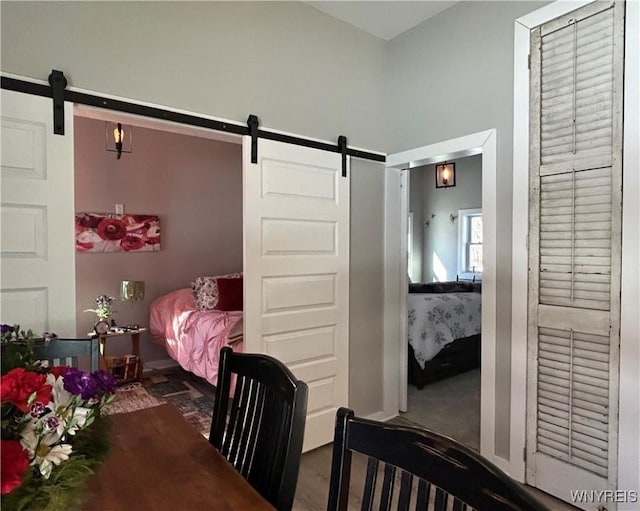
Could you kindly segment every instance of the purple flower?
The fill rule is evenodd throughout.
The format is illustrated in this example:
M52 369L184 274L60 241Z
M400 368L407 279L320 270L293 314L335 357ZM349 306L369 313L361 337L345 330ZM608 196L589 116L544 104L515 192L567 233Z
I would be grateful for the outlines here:
M79 395L86 400L90 399L96 396L98 392L98 388L97 383L92 374L71 367L64 376L64 388L72 394Z
M0 327L0 334L3 334L13 332L13 326L5 324L1 324Z
M33 403L32 404L30 410L30 415L34 418L38 418L42 416L47 410L47 409L43 403L37 401Z
M51 417L47 417L44 421L44 424L45 428L52 431L53 430L57 429L60 424L60 420L55 416L49 416Z
M49 340L53 340L59 337L56 334L52 332L44 332L43 337L44 339Z
M93 376L97 386L98 394L102 395L115 393L117 386L117 381L112 374L102 370L99 370L95 372L94 371Z

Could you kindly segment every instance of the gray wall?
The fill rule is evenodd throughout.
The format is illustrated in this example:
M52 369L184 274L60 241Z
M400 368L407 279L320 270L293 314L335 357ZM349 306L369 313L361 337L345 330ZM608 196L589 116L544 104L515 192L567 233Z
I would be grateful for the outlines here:
M407 268L412 282L423 282L424 226L425 219L424 214L424 198L425 190L424 177L425 173L419 169L411 169L409 172L409 212L413 214L412 237L412 246L407 249L411 251L411 268Z
M76 279L77 329L79 336L89 332L96 320L95 314L82 311L95 307L94 300L97 295L107 294L115 297L113 318L120 325L135 323L147 326L149 322L149 306L156 297L176 289L188 287L196 276L221 274L242 270L242 158L240 145L137 127L133 127L133 151L117 161L116 154L105 150L105 121L76 117L75 122L74 159L75 163L75 212L114 213L115 203L124 203L126 213L160 215L161 247L160 252L76 253ZM134 304L119 301L119 284L121 280L143 280L146 286L145 300ZM167 353L146 334L141 343L143 362L167 358ZM131 351L126 338L115 338L109 341L109 352L113 354Z
M249 113L256 113L264 126L331 140L344 133L353 145L392 152L417 147L490 128L497 128L498 144L497 334L496 373L496 453L507 458L509 449L511 253L511 197L513 37L514 20L548 2L461 2L388 43L322 14L300 2L2 2L1 71L45 80L51 68L64 70L72 86L245 122ZM364 209L370 216L379 217L384 206L380 172L369 175L373 195L354 195L352 211ZM352 403L360 413L368 412L368 396L352 394ZM382 331L367 341L371 352L382 352ZM363 311L364 317L374 321L383 314L381 309ZM370 299L356 290L351 302ZM369 277L382 282L381 273ZM362 368L367 360L360 360L355 367ZM360 264L352 256L352 269ZM382 409L381 395L375 409Z
M328 16L301 2L147 1L35 2L2 2L1 71L46 80L51 68L63 70L71 86L141 100L245 123L249 114L256 114L263 126L330 140L345 134L350 144L381 150L385 145L383 108L384 41Z
M511 267L513 77L514 20L543 6L548 2L484 2L461 2L394 39L387 46L387 117L392 119L387 148L392 153L441 141L493 128L497 128L497 329L496 370L496 454L509 459L510 389Z
M435 165L414 168L410 169L411 189L411 198L414 199L414 175L422 187L416 194L416 202L411 205L412 210L421 210L423 219L422 230L422 245L415 247L422 258L422 282L455 280L457 275L458 239L459 217L452 221L450 215L457 216L460 209L482 208L482 155L452 160L456 165L456 187L435 188ZM435 272L434 259L436 255L444 271L438 274Z
M350 371L349 375L350 393L350 402L358 409L360 414L372 414L382 410L382 398L383 392L382 369L383 360L382 347L384 292L384 211L382 207L384 200L384 166L361 160L351 160L351 190L350 289Z
M387 120L383 117L385 56L384 41L326 15L301 2L1 2L1 72L45 80L52 68L63 70L72 87L168 106L244 123L250 113L258 115L262 126L334 141L341 134L348 137L349 144L375 150L385 150ZM352 351L350 405L363 416L382 410L382 318L384 194L381 165L354 162L352 194L351 307L351 340ZM82 308L91 292L77 301Z

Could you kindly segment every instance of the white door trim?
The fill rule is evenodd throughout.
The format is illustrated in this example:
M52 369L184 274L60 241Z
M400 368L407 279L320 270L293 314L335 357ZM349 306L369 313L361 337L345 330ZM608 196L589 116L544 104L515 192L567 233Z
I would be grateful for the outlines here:
M638 144L640 134L640 2L630 0L626 5L625 55L624 139L623 154L623 195L621 313L619 418L618 451L618 485L620 489L640 489L640 396L640 344L637 339L640 328L640 316L637 311L640 300L640 234L640 175L640 150ZM622 504L618 506L620 510L625 509Z
M639 136L639 95L638 91L640 52L638 35L640 24L640 3L627 1L626 23L623 176L624 186L623 201L622 308L620 347L620 392L618 485L620 489L640 489L640 463L637 454L640 450L640 384L637 376L640 372L640 348L637 342L637 333L640 329L640 319L637 313L637 305L640 301L640 278L637 269L640 265L640 238L637 227L640 223L640 185L637 173L640 159L637 143ZM593 2L579 0L571 2L555 2L515 20L514 47L514 109L512 271L511 394L510 475L522 482L525 475L525 458L517 453L524 453L526 436L527 299L527 279L528 257L527 242L528 222L529 122L529 82L528 59L530 47L530 29Z
M385 185L385 250L384 377L384 411L386 415L395 416L403 403L406 407L407 381L406 377L407 343L401 333L407 329L402 326L406 305L408 288L406 246L401 244L397 238L399 233L406 233L407 187L401 188L400 169L412 168L448 159L452 159L482 153L483 252L484 266L482 301L481 414L481 454L502 468L507 470L509 461L495 454L495 386L496 322L497 186L497 133L494 128L484 131L390 155L386 158L388 170Z

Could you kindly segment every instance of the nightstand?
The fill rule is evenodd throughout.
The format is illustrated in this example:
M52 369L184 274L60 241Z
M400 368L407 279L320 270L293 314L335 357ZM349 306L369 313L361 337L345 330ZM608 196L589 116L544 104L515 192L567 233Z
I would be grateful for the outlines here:
M147 328L136 328L138 329L118 330L112 330L106 333L98 335L99 339L100 359L100 368L111 373L117 379L119 384L123 384L133 381L139 380L142 374L143 364L140 355L140 334L147 331ZM129 336L131 343L131 353L126 355L118 356L108 356L105 354L107 341L113 337ZM95 336L95 333L90 333L89 336Z

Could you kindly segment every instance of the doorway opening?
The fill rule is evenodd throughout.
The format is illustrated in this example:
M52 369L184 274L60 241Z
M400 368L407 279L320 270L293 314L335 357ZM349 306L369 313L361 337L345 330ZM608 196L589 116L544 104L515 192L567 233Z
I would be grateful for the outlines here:
M205 294L192 286L209 287L216 276L235 274L243 271L242 137L230 134L76 104L73 109L74 210L76 217L76 236L75 261L76 331L81 335L90 331L95 318L84 310L92 306L95 297L104 294L114 297L113 332L119 332L133 324L142 327L140 355L146 369L165 369L187 363L186 355L201 337L184 335L180 326L189 318L198 318L198 325L212 325L226 316L197 298ZM109 368L129 353L128 339L124 336L111 338L104 362ZM138 281L146 288L137 302L124 303L119 288L122 281ZM119 123L131 144L120 156L110 150L113 123ZM106 219L126 231L126 236L114 235L105 241L92 226L99 219ZM157 248L147 251L147 237L140 226L149 217L157 217L160 223L155 229ZM203 363L193 367L193 372L214 386L218 366ZM242 304L230 303L229 321L241 322ZM207 338L212 344L225 341L221 331L207 326Z
M401 415L404 419L453 438L478 451L480 446L480 386L482 259L482 156L478 154L448 161L451 186L439 186L436 177L438 165L431 164L408 169L409 220L407 246L408 263L407 318L408 367L407 410Z
M505 460L495 454L495 414L496 288L496 210L497 204L496 181L496 130L492 129L390 155L387 159L388 174L386 186L387 194L387 216L385 249L388 269L385 279L386 294L385 357L389 357L385 373L385 391L389 406L385 406L387 413L393 413L393 402L401 412L408 411L409 350L408 335L408 299L409 295L408 240L408 221L410 210L410 191L409 174L415 169L441 162L476 156L481 162L482 175L481 194L482 220L482 267L481 319L482 331L480 365L480 433L479 451L499 466L506 466ZM460 213L451 211L444 218L447 222ZM457 271L450 276L454 282Z

